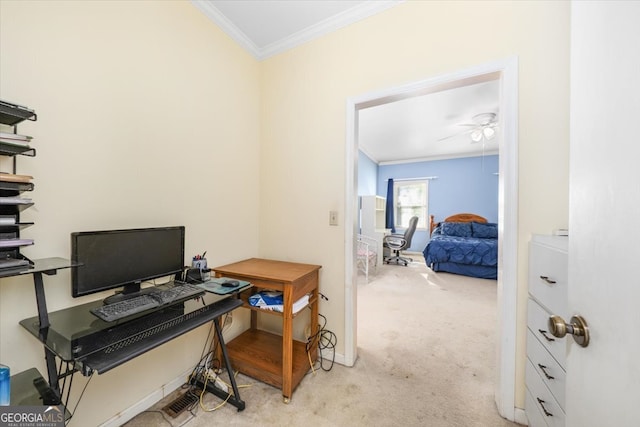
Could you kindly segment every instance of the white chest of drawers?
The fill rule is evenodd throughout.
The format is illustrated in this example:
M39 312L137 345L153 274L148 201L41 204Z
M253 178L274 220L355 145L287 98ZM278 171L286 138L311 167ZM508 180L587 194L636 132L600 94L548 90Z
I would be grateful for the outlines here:
M568 280L568 237L534 235L529 244L529 264L528 287L529 291L528 310L526 385L526 394L525 411L531 427L565 427L565 361L567 349L567 340L554 338L548 330L548 318L553 314L568 318L567 296Z

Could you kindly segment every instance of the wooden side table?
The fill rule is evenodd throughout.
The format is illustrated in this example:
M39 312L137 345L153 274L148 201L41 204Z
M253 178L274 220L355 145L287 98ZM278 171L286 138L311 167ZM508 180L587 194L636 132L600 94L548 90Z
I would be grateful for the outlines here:
M227 344L228 353L233 367L244 374L281 389L285 403L289 402L293 391L310 368L309 359L313 364L317 358L317 345L312 345L308 355L306 349L306 343L292 339L292 330L293 320L297 313L293 313L293 303L305 295L310 294L308 305L311 309L310 326L312 338L316 335L318 328L318 303L319 265L304 264L255 258L211 269L217 277L227 277L250 282L254 286L242 293L241 297L245 303L244 307L251 309L251 327ZM282 313L258 308L248 305L249 296L262 290L282 291L284 308ZM257 313L265 313L282 317L283 327L281 336L257 329Z

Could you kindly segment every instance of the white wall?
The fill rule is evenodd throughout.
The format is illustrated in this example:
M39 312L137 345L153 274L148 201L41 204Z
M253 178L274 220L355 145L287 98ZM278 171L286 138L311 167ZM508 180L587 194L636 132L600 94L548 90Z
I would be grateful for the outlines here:
M338 335L338 353L344 353L344 314L345 258L344 249L346 100L359 95L437 76L517 55L519 60L519 141L518 314L517 407L524 405L524 365L525 359L527 243L532 233L548 233L555 228L566 227L568 214L568 136L569 2L454 2L406 2L375 16L267 60L263 64L262 168L260 251L265 256L322 264L320 289L330 300L321 302L320 311L329 318L328 328ZM339 210L341 221L339 228L327 225L329 210Z
M36 204L22 215L36 223L22 233L37 243L23 252L31 258L69 257L71 231L169 225L186 225L186 257L205 251L212 267L258 255L260 83L259 64L187 1L78 2L51 1L33 2L1 1L0 8L0 98L33 107L39 120L19 125L19 131L34 136L37 158L18 158L18 172L34 175L35 190L30 194ZM208 327L203 327L105 374L93 377L71 424L77 426L99 425L191 368L200 357ZM37 314L31 277L0 279L0 361L17 373L36 365L44 373L43 347L18 324L19 320ZM55 276L45 276L45 287L50 311L104 297L107 293L71 299L69 271L61 271ZM73 406L86 380L78 375L70 401Z

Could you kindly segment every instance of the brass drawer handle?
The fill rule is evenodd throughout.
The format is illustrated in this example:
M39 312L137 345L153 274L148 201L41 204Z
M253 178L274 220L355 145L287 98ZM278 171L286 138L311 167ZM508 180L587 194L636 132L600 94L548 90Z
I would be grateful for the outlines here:
M540 329L538 329L538 332L543 335L544 338L548 341L555 341L555 339L550 337L547 334L546 336L547 331Z
M537 400L541 407L543 411L546 416L553 416L553 414L548 411L547 410L544 405L545 401L539 398L537 398Z
M540 278L549 284L554 284L557 282L554 280L548 278L550 277L546 276L542 276L541 274Z
M541 364L538 364L539 367L544 374L546 378L550 380L553 379L554 379L554 377L548 374L546 370L547 369L548 369L547 367Z

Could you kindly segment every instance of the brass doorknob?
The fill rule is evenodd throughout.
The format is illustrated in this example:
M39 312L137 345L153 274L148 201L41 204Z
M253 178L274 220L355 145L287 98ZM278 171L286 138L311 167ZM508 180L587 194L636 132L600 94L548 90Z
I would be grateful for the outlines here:
M572 316L570 323L568 325L561 317L556 315L551 315L548 322L549 330L553 336L560 338L564 337L567 333L572 335L576 343L583 347L588 346L590 340L588 327L586 321L579 315Z

